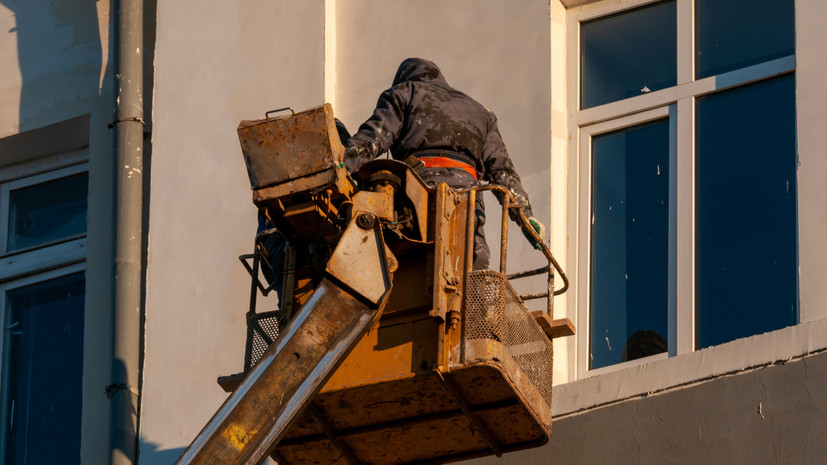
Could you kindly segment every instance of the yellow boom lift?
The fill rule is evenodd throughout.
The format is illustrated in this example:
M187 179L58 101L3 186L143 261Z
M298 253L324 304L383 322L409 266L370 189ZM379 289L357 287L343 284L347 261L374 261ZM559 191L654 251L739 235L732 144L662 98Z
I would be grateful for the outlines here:
M567 290L567 279L546 245L541 248L549 266L507 276L507 209L513 206L509 191L493 185L455 191L443 184L430 189L417 174L415 158L406 163L384 159L366 163L354 180L343 165L344 146L340 143L330 104L285 116L241 122L238 132L253 190L253 200L287 242L284 264L276 263L271 272L284 274L279 310L256 314L256 295L271 290L258 277L270 268L265 244L273 230L257 234L254 255L241 257L253 278L244 373L218 379L223 388L232 393L180 458L178 464L260 464L270 455L280 464L395 464L442 463L539 446L549 441L551 430L552 338L574 334L569 320L552 320L553 296ZM472 271L475 196L485 190L497 190L504 197L499 270ZM519 296L508 280L543 274L548 278L547 292ZM523 300L547 297L547 309L530 312ZM525 217L520 213L520 222L532 232ZM555 273L563 283L555 290Z

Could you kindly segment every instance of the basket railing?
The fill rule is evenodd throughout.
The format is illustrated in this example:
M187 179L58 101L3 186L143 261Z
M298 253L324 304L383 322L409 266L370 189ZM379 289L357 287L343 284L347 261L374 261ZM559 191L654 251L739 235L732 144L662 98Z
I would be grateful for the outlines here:
M514 196L509 189L498 185L489 184L483 186L479 186L466 190L469 196L468 203L466 244L466 271L470 273L472 265L474 234L476 223L475 205L476 195L483 191L491 191L501 195L502 214L501 221L499 272L509 280L519 279L543 274L547 274L547 290L544 292L520 294L522 301L547 298L547 313L551 318L553 307L553 297L564 293L569 287L569 279L549 248L530 223L522 210L514 200ZM523 231L532 237L535 243L540 246L539 250L547 261L547 265L539 268L507 274L508 233L510 212L514 212L516 221ZM554 289L555 273L559 275L563 285L558 289Z

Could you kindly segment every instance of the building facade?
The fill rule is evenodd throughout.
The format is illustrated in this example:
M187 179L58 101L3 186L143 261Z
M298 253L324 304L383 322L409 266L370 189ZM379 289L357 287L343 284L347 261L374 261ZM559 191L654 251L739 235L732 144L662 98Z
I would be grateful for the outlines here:
M827 263L827 189L821 140L827 121L821 77L827 67L821 23L827 8L820 0L430 0L417 2L361 0L144 1L137 25L141 31L143 167L118 165L119 98L124 88L120 1L1 0L0 9L0 135L0 368L2 412L0 447L3 463L119 463L172 464L226 397L215 377L241 371L250 281L237 256L250 252L257 219L236 134L238 122L287 105L299 111L327 102L352 132L366 119L403 58L418 56L437 62L449 82L496 112L503 137L554 252L573 282L570 290L555 301L555 317L575 321L577 336L555 340L553 435L547 446L474 463L631 463L821 463L827 454L827 394L827 291L820 274ZM139 278L133 283L140 295L137 382L123 382L119 372L134 369L112 357L124 335L117 316L119 271L119 174L141 180ZM509 242L511 271L543 264L518 236ZM137 454L120 445L133 441Z

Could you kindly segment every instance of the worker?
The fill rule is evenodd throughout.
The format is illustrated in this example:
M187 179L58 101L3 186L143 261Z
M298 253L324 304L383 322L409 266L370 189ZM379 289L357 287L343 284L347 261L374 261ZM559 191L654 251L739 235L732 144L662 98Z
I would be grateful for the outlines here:
M363 164L390 150L394 159L404 160L412 155L424 162L424 168L418 173L431 187L443 181L455 189L469 188L483 181L507 188L542 240L545 228L533 215L527 195L516 172L497 127L497 119L491 111L470 97L448 85L436 63L420 58L408 58L401 63L393 80L392 87L382 93L372 115L345 144L345 164L349 170L356 171ZM484 236L485 211L482 196L478 194L475 209L477 222L474 251L474 270L488 269L490 253ZM525 230L523 232L535 248L541 248ZM509 211L510 218L516 221L518 217L515 211Z

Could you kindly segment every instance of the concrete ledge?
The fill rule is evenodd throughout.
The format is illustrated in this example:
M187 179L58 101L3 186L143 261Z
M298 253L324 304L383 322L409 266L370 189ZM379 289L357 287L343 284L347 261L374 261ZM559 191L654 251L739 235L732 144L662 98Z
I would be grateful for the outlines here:
M827 349L827 322L826 318L735 341L667 359L658 360L556 386L553 391L552 413L554 418L582 412L621 401L699 382L713 378L800 357Z

